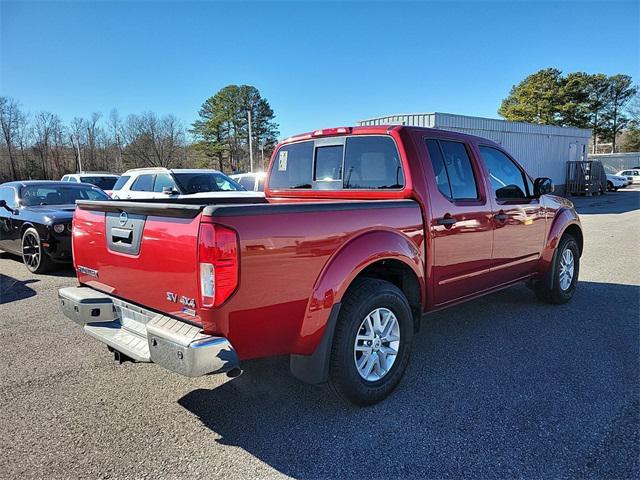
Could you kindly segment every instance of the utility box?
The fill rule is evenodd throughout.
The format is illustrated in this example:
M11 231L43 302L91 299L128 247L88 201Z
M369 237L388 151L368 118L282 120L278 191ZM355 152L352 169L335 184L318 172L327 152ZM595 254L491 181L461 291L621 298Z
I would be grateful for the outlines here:
M420 126L460 132L487 138L499 144L524 166L529 174L534 177L550 177L556 186L556 192L565 193L567 162L587 160L588 145L591 135L591 130L534 124L479 117L474 117L436 112L434 113L402 114L377 117L359 121L358 124L363 126L376 125L403 125Z

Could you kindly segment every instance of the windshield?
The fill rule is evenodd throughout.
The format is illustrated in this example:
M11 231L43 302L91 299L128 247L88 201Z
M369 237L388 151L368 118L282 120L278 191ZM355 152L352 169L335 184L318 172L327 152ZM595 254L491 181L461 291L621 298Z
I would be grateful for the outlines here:
M227 176L219 172L204 172L180 173L172 172L180 189L183 194L192 194L204 192L231 191L245 191L246 189Z
M57 185L32 185L23 187L20 193L21 201L24 206L53 205L74 204L76 200L109 200L109 197L102 191L94 187L89 186L85 187L81 186L77 187L73 186Z
M93 176L91 177L81 177L81 182L91 184L96 186L104 190L108 190L112 189L118 179L117 177L109 177Z

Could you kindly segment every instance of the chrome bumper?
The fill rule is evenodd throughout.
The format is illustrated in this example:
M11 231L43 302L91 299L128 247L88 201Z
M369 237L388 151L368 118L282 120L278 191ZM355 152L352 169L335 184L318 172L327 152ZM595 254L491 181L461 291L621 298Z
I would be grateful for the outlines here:
M67 287L59 290L58 296L62 311L68 318L81 325L88 334L117 351L138 362L152 362L174 372L190 377L195 377L213 373L227 372L237 368L239 364L236 352L225 337L216 337L202 333L200 328L182 321L145 309L86 287Z

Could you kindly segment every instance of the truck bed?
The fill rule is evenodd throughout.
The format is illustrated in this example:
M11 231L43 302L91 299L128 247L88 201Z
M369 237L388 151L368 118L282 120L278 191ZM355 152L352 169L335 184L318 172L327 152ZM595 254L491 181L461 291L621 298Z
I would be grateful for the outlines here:
M334 259L358 238L357 249L366 254L368 236L380 255L379 236L406 243L424 266L424 231L421 209L416 201L406 200L343 201L320 201L310 202L267 200L261 203L225 202L208 203L129 201L79 201L74 223L74 260L80 283L138 305L202 327L204 333L228 337L241 359L291 353L311 354L326 324L327 305L333 305L334 297L326 298L323 304L315 305L314 290ZM237 289L224 304L215 308L205 308L199 303L198 268L198 231L201 223L220 224L237 232L239 243L239 277ZM130 228L133 232L132 244L139 240L138 250L121 244L119 235ZM187 304L176 302L178 298L187 300ZM188 305L188 299L195 299L195 305ZM322 295L335 295L332 290ZM346 273L343 282L350 280Z

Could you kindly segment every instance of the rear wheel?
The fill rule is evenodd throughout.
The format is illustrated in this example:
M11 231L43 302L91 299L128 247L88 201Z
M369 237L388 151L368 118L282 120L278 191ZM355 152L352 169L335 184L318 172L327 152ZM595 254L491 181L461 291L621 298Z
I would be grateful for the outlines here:
M612 182L611 181L607 181L607 190L611 191L614 190L614 187Z
M329 378L329 384L340 397L353 403L362 406L374 404L384 399L394 390L402 378L410 357L413 335L413 322L411 310L405 295L394 285L384 280L366 278L355 281L343 301L336 329L331 355Z
M548 275L552 277L536 283L534 290L538 298L546 302L556 304L563 304L569 301L573 296L576 289L579 271L579 263L580 259L578 246L573 236L567 234L563 236L554 255L553 264L549 271Z
M39 274L44 273L50 270L54 267L53 263L43 250L40 237L37 231L33 228L29 228L23 233L22 244L22 255L23 261L28 270L34 273Z

